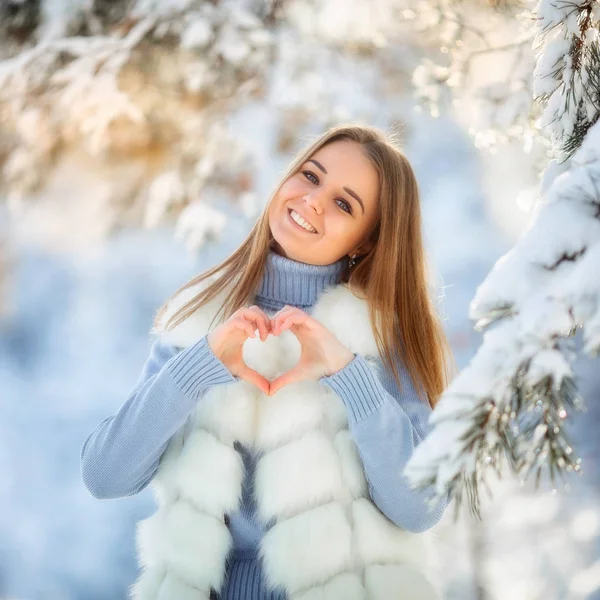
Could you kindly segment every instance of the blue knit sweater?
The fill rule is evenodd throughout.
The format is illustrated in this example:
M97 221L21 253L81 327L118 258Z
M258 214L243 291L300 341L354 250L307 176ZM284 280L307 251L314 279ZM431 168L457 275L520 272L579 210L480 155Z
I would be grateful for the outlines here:
M117 413L103 420L84 442L81 452L81 470L83 482L94 497L102 499L116 498L137 494L152 480L170 438L179 430L210 387L239 381L213 353L205 336L191 346L182 350L154 340L138 381ZM345 368L319 380L338 394L347 407L350 430L362 460L372 500L387 517L401 528L415 532L425 531L439 521L447 505L447 498L430 511L425 502L426 492L412 490L402 472L414 449L429 431L428 419L431 410L423 395L416 392L404 365L399 362L403 392L398 390L392 375L380 364L376 376L361 355L356 356ZM257 556L257 547L265 531L255 517L252 495L253 474L258 456L251 448L241 446L246 470L241 506L238 512L231 515L229 524L235 547L229 559L222 600L283 600L285 595L263 591L261 566ZM292 260L271 252L254 302L271 316L286 304L296 306L309 313L323 289L339 282L347 261L346 257L329 265L311 265Z

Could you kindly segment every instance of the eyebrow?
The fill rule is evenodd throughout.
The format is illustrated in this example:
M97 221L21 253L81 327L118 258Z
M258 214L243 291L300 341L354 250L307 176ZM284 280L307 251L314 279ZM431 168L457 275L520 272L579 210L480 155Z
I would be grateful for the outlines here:
M363 202L358 195L354 191L349 188L344 186L343 189L349 194L357 200L361 207L363 215L364 213L364 206ZM310 159L306 162L311 162L315 164L323 173L327 174L327 171L323 165L319 162L314 159Z

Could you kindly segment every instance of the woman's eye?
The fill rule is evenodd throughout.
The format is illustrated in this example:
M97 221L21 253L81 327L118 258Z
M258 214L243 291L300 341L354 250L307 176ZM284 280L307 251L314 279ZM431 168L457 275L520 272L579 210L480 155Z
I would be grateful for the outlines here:
M342 204L347 208L342 210L344 210L350 214L352 213L352 210L350 206L346 201L341 199L337 199L336 201L338 201L342 203Z
M319 182L318 178L312 172L308 171L303 171L303 173L307 179L308 179L313 182L313 183L318 184Z

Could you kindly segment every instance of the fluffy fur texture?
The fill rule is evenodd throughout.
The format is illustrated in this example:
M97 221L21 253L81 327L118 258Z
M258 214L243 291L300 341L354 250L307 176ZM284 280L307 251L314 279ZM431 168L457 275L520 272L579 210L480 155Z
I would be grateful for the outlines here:
M132 600L201 600L209 598L211 588L220 590L224 581L226 559L232 548L232 539L225 522L225 515L239 508L244 474L242 458L234 448L235 440L263 451L257 465L255 490L258 516L264 523L273 523L262 541L259 551L268 587L283 587L291 600L438 600L441 596L429 578L428 543L429 532L417 534L402 530L389 521L370 499L362 463L348 427L346 411L342 400L327 387L311 380L291 384L270 397L243 381L211 388L181 430L171 439L152 484L159 506L155 514L137 524L137 542L142 573L130 592ZM351 351L366 356L378 356L365 301L353 295L344 283L324 290L310 313ZM247 364L271 380L294 366L300 355L299 341L289 330L261 342L259 338L247 339L242 352ZM154 331L166 342L184 348L194 343L209 332L208 324L224 298L216 298L169 332ZM163 317L163 322L201 289L198 285L174 297Z

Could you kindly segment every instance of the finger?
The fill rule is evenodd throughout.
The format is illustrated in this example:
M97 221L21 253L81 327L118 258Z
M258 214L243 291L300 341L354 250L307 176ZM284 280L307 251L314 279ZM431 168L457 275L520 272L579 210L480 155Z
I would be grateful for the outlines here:
M280 319L284 316L296 310L299 310L295 307L291 307L293 306L286 305L271 317L272 322Z
M279 334L281 330L281 324L285 319L294 314L307 314L295 307L286 307L287 310L283 309L274 319L272 322L272 330L275 335Z
M289 305L285 305L285 306L278 310L273 316L273 318L281 314L282 312L287 311L293 308L296 308Z
M264 337L265 340L270 331L270 319L266 313L262 309L256 305L254 305L247 309L257 314L259 317L256 321L259 327L259 330Z
M240 372L239 377L249 382L257 387L264 393L268 395L270 394L270 382L264 377L257 372L250 368L244 365Z
M303 318L297 315L293 314L286 317L280 322L280 330L289 329L293 325L300 325L304 322Z
M247 337L255 338L256 336L254 331L254 327L247 321L242 318L237 318L232 321L232 326L236 329L242 331L246 333Z
M297 370L292 369L278 377L270 382L270 390L269 395L273 395L280 389L294 382L303 380L302 374Z
M237 318L241 320L245 323L249 325L254 332L258 328L260 333L259 321L259 317L257 313L253 311L248 308L243 307L236 312Z
M269 318L267 316L258 306L254 305L250 307L241 309L241 312L244 317L255 324L259 331L260 338L263 342L269 334L270 326Z
M311 326L310 320L307 315L297 314L291 314L282 320L279 326L280 331L284 330L289 329L294 325L305 326L309 329L312 329L312 324Z

